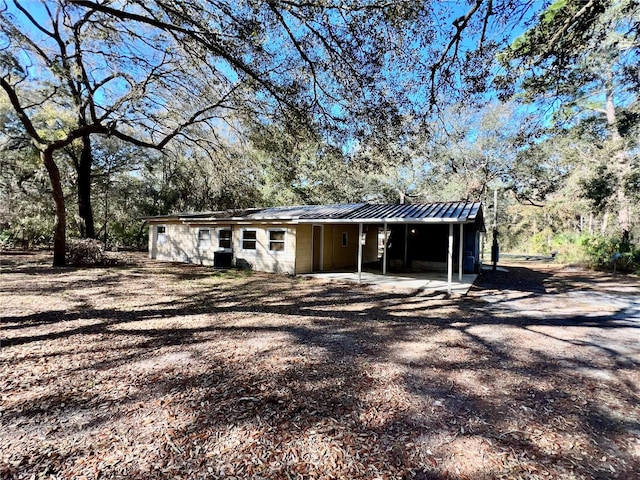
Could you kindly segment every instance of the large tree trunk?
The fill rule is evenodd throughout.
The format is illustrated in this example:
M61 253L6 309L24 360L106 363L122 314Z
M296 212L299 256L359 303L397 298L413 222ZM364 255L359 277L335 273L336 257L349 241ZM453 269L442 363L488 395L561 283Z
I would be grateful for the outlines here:
M623 144L623 140L618 127L614 98L613 87L609 84L606 89L606 109L607 123L609 128L614 149L614 166L618 185L616 195L618 211L618 224L621 231L621 236L623 241L629 241L629 234L631 226L630 209L630 203L627 197L623 186L625 177L628 173L629 167L626 153Z
M53 159L53 152L49 150L44 150L40 155L44 165L48 173L52 189L52 193L56 211L54 229L54 251L53 266L65 266L66 240L66 220L65 201L61 182L59 169Z
M82 137L82 149L77 167L77 185L79 224L80 234L82 238L95 238L95 229L91 201L91 192L92 152L90 135L87 134Z

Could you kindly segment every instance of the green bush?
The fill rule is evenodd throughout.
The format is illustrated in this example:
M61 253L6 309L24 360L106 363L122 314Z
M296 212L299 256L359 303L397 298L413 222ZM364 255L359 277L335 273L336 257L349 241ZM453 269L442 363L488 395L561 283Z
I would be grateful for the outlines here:
M147 229L141 228L139 221L126 223L122 222L114 222L110 224L109 237L109 247L116 246L141 250L146 248L148 244L148 234Z
M14 246L14 241L13 237L9 231L7 230L0 230L0 250L4 250L13 248Z
M608 237L596 236L584 238L583 244L590 266L597 269L611 270L615 268L620 271L636 272L640 272L640 247L635 244L622 242L618 239Z

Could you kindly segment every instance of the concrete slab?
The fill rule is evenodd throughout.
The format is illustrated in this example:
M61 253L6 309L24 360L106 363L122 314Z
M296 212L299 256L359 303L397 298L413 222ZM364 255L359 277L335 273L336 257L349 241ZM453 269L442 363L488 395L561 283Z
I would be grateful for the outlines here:
M431 292L448 292L447 276L446 273L431 272L390 274L384 275L378 272L363 271L361 277L361 284L373 285L383 289L395 289ZM299 276L328 281L341 281L358 283L358 276L357 272L321 272L323 273L303 274ZM464 274L462 282L459 282L457 272L453 277L453 281L451 285L451 293L462 295L466 295L476 278L477 274Z

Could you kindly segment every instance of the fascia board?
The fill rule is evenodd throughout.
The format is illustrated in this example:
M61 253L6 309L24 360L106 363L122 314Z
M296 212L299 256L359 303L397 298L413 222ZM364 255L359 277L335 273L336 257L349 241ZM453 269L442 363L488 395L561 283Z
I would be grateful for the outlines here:
M329 223L340 224L379 224L383 223L392 224L465 224L474 223L475 219L412 219L384 218L377 219L303 219L299 220L299 223L321 223L325 224Z

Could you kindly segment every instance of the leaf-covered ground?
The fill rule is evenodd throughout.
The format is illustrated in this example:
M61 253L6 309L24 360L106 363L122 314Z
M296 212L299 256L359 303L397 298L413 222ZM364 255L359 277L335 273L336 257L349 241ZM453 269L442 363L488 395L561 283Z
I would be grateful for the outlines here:
M640 467L640 286L637 277L611 276L555 267L511 267L508 272L485 273L467 297L393 291L265 274L219 273L203 267L150 262L137 256L135 265L90 269L49 268L47 256L3 254L0 281L0 478L254 478L478 479L487 478L637 478Z

